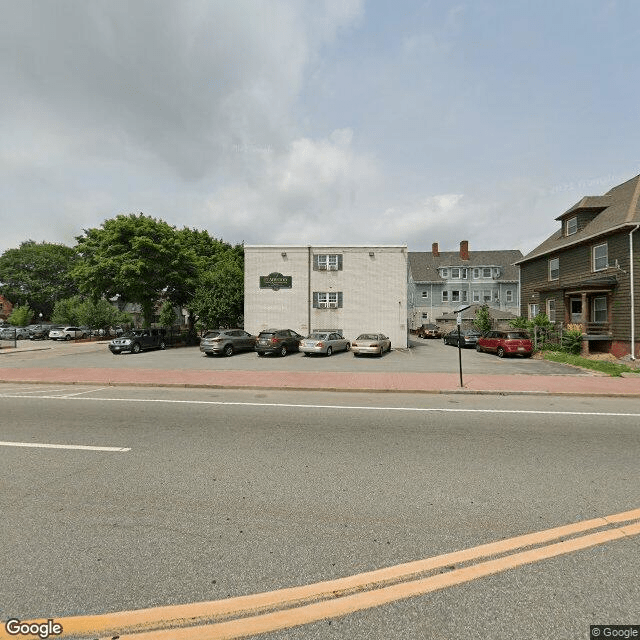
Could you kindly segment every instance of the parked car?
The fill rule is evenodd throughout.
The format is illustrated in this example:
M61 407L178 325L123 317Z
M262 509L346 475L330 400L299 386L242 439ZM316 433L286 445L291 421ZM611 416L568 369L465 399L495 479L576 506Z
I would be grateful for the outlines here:
M51 327L47 325L37 325L29 329L29 339L34 340L43 339L47 339L50 331Z
M299 350L303 353L303 357L312 354L323 354L330 356L335 351L349 351L351 347L350 342L337 332L314 332L302 339L299 345Z
M528 334L522 331L490 331L478 339L476 346L477 352L490 352L495 353L501 358L507 355L520 355L526 357L530 357L533 352L533 347L532 342Z
M78 339L86 337L86 332L79 327L73 326L65 326L58 328L54 328L49 331L49 338L56 340L65 340Z
M461 348L472 347L476 345L478 339L482 334L473 328L460 328L460 344L458 344L459 339L458 336L458 329L457 327L443 336L443 341L445 345L461 346Z
M419 337L427 339L443 337L438 325L434 324L425 324L417 330L416 335Z
M231 356L234 352L250 350L254 350L257 338L245 331L240 329L221 329L207 332L200 342L200 351L207 356L211 356L223 354L225 356Z
M391 349L391 341L387 336L381 333L362 333L351 344L351 348L355 357L364 354L374 354L380 356L386 351L389 352Z
M164 350L166 347L166 331L163 329L140 329L138 330L133 330L111 341L108 346L111 352L115 355L128 351L136 354L143 350L152 349L160 349Z
M291 329L268 329L261 331L257 338L255 348L257 355L261 357L268 353L277 354L283 357L289 352L299 351L299 343L304 337Z
M29 331L27 327L5 327L0 330L0 339L9 340L14 340L29 339Z

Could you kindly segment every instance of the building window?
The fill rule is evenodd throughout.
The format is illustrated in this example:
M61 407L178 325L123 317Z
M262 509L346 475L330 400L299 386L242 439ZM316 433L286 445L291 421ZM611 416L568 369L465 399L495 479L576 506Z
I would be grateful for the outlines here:
M553 258L548 261L548 279L551 281L559 279L559 258Z
M513 291L511 290L506 290L505 295L507 304L508 303L512 303L513 301Z
M605 323L608 321L607 300L606 296L600 296L594 298L592 304L592 314L593 322L600 323Z
M530 321L535 319L539 314L539 305L534 303L528 305L529 313L529 314L528 318Z
M491 268L489 267L484 267L482 270L482 274L484 278L490 278L491 276Z
M313 308L317 308L321 309L326 308L341 308L343 305L343 296L342 292L313 292Z
M422 298L424 299L428 299L429 295L428 296L428 291L423 290L422 293Z
M450 293L446 290L443 290L442 293L442 301L444 302L448 302L449 298L448 294Z
M485 302L491 302L491 298L492 298L491 294L491 290L484 290L483 292L482 301Z
M444 278L448 278L448 274L449 272L448 268L443 268L441 271L441 276Z
M454 279L459 279L460 277L460 269L458 268L452 268L451 271L451 278Z
M480 292L476 290L475 289L472 293L472 298L473 302L479 302L480 300Z
M472 276L474 279L478 279L480 276L480 269L478 268L473 268L472 275Z
M566 221L566 234L567 236L575 234L578 230L577 217L572 217Z
M342 254L314 254L313 258L314 262L313 266L314 270L342 270Z
M452 294L451 301L454 302L466 302L468 299L468 292L465 290L454 290L450 293Z
M546 303L546 314L550 322L555 323L556 321L556 312L555 299L548 299Z
M608 266L608 247L607 243L593 246L593 270L598 271L606 269Z

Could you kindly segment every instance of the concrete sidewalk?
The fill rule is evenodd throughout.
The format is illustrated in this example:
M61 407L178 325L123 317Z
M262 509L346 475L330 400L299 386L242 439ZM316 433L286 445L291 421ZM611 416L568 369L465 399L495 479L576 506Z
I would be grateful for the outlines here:
M406 373L288 372L276 371L262 372L233 370L213 371L142 369L131 370L100 368L17 368L0 369L0 383L38 383L153 386L208 388L387 392L514 394L626 397L640 397L640 375L631 374L627 377L615 378L596 374L592 375L464 375L462 388L458 373Z

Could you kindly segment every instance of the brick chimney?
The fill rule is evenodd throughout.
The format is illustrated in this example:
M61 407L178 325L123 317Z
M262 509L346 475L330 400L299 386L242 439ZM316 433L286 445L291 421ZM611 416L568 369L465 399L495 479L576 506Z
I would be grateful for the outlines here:
M469 259L469 244L467 240L464 240L460 242L460 256L461 260L465 260L468 261Z
M439 249L438 242L434 242L433 244L432 242L432 253L434 257L439 257Z

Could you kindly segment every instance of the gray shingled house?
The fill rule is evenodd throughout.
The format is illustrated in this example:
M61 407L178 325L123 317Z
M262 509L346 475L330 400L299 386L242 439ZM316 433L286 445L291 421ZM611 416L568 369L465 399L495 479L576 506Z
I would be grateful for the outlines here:
M434 323L452 313L454 309L464 304L477 305L486 304L506 317L518 316L520 311L518 269L513 263L522 258L522 253L518 250L470 251L468 241L462 240L458 252L441 252L437 243L433 243L431 252L409 252L408 304L410 329L414 330L425 324Z
M521 314L530 318L544 311L552 322L579 325L584 335L583 352L596 351L610 352L618 357L633 354L634 358L639 355L640 311L640 251L637 231L640 226L640 175L613 188L604 195L585 197L557 218L560 224L556 232L517 263L521 270L522 305Z

